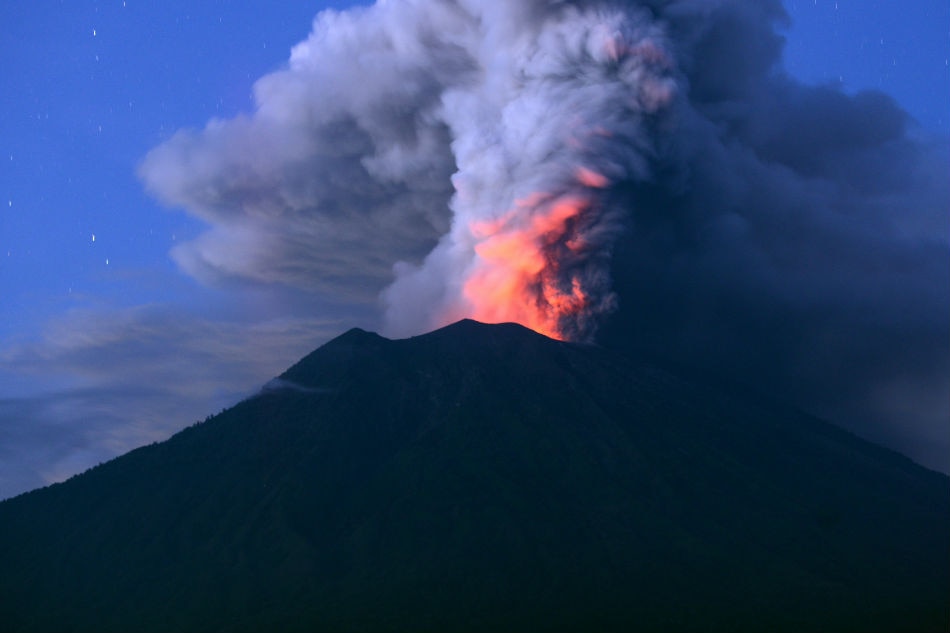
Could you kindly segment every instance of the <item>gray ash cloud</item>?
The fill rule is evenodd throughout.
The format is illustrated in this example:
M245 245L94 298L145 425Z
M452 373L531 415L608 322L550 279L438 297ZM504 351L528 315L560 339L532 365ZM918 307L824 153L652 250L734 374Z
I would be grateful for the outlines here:
M589 301L559 324L566 335L660 354L778 395L946 471L950 393L950 197L948 140L930 137L889 97L876 91L848 94L833 86L806 86L784 73L781 58L786 15L780 2L764 0L577 1L393 0L368 7L318 15L310 37L294 49L287 66L257 82L255 112L178 134L146 156L140 170L145 183L159 198L208 222L208 232L172 252L181 269L205 281L267 285L287 294L371 306L385 333L408 336L480 311L466 285L481 275L498 285L478 227L504 225L492 235L522 234L549 210L525 200L580 201L583 212L561 225L555 239L532 237L553 288L569 297L574 285ZM537 283L520 286L532 309L557 302ZM606 178L604 185L577 176L581 168Z

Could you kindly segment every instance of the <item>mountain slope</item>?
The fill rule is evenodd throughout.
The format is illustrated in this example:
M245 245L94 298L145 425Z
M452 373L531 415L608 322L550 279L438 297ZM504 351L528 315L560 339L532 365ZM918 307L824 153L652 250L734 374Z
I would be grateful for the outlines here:
M759 399L718 389L597 348L556 342L515 325L486 325L465 321L421 337L395 341L353 329L307 356L252 398L159 444L144 447L63 483L0 503L0 630L631 630L945 630L950 618L950 483L947 478L802 413Z

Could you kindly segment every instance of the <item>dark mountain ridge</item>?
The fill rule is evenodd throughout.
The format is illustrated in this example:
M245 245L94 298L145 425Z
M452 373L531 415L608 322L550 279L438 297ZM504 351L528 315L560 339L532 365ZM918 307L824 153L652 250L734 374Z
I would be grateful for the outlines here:
M0 630L612 630L947 630L950 613L950 479L794 409L718 388L604 349L554 341L516 325L464 321L423 336L394 341L353 329L306 356L257 395L161 443L141 448L59 484L0 503Z

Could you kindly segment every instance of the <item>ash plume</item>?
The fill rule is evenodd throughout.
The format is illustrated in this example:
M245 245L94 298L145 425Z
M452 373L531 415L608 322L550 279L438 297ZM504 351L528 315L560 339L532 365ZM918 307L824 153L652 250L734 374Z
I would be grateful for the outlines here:
M705 369L788 399L945 470L950 468L946 423L950 416L950 280L948 142L923 132L893 100L878 92L846 93L834 86L805 86L787 75L781 65L785 11L777 0L504 1L498 0L383 0L369 7L320 13L307 40L294 48L287 67L257 81L254 113L177 134L144 158L140 173L151 192L209 223L208 232L172 252L182 269L200 279L271 285L291 294L376 307L386 335L412 335L466 316L488 321L516 321L555 337L636 349Z

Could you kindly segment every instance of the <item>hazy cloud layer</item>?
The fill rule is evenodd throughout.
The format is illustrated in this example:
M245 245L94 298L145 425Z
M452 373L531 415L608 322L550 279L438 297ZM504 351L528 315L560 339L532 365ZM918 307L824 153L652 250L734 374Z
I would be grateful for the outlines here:
M318 15L309 39L295 48L287 67L258 81L254 114L180 133L147 156L140 170L146 185L165 201L209 222L208 233L173 252L182 269L206 281L237 280L356 302L379 300L387 333L413 334L462 316L485 314L470 291L473 278L499 283L492 256L500 249L485 235L527 239L530 261L515 272L552 276L555 291L586 297L589 310L572 312L564 331L580 338L594 334L605 344L643 349L782 396L945 470L950 469L950 331L950 193L947 140L928 138L888 96L876 92L847 95L832 86L804 86L783 73L781 27L786 17L778 0L551 1L393 0L362 9ZM559 221L554 239L543 220L563 201L577 208ZM535 303L551 300L540 282L512 286Z
M176 431L256 392L268 379L280 373L300 357L345 328L338 323L313 319L284 319L255 323L213 321L166 308L139 308L116 313L74 312L51 326L42 341L0 350L0 369L59 381L61 388L24 397L0 397L0 499L60 480L144 444L165 439Z

